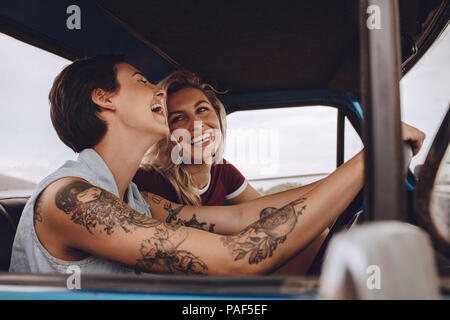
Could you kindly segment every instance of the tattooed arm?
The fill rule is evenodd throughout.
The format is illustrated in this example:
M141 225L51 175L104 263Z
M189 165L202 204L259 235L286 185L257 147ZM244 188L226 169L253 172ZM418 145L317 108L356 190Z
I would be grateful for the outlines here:
M251 223L258 219L256 218L243 225L241 218L241 212L239 206L202 206L202 207L182 205L175 203L148 192L140 192L148 204L153 217L160 221L175 225L180 225L188 227L195 228L210 232L222 234L229 234L240 231Z
M200 207L194 206L182 205L175 203L149 192L141 192L144 198L149 205L152 214L156 219L170 223L199 229L220 234L232 234L240 231L259 219L265 213L269 210L280 208L304 195L326 179L323 179L308 185L278 193L257 198L253 200L238 204L229 206L204 206Z
M94 255L129 265L139 270L157 273L192 274L197 275L213 273L218 274L225 274L227 266L226 261L232 261L229 254L217 235L179 225L174 225L144 216L131 208L125 203L110 193L87 182L76 178L63 178L49 185L39 197L39 202L35 207L35 230L40 241L53 257L65 260L78 260L90 255ZM210 258L210 246L214 246L220 257L214 260Z
M240 232L229 236L222 236L177 224L171 224L141 215L113 195L82 180L74 178L66 178L56 181L44 190L42 201L39 205L40 221L35 222L36 232L42 244L54 257L67 260L76 260L67 253L77 250L88 255L94 255L123 263L144 271L162 273L205 274L259 274L268 272L283 263L306 246L324 230L328 224L343 211L363 185L363 166L362 155L357 155L339 168L325 181L300 198L279 209L274 210Z
M330 186L329 180L331 175L330 176L305 186L266 196L242 203L226 207L203 207L181 206L167 201L148 192L145 197L150 207L156 218L163 221L167 219L175 223L185 225L195 226L205 230L213 231L222 234L230 234L238 232L247 226L259 219L264 210L270 209L279 208L296 199L302 196L310 193L322 186ZM418 152L425 136L421 131L402 122L402 133L404 141L409 141L414 144L415 148L414 153ZM329 189L329 194L322 196L324 200L332 199L342 191L335 188ZM363 158L363 151L360 151L354 158ZM346 166L341 169L338 168L333 174L338 171L345 171ZM349 193L354 198L356 194ZM343 180L340 185L344 185ZM153 199L156 199L156 205ZM332 220L329 225L334 221Z
M351 202L363 186L363 151L360 152L336 170L327 178L323 179L300 198L279 209L269 207L260 220L254 223L236 235L222 237L223 244L227 247L236 261L244 261L251 265L262 264L279 255L280 260L275 262L272 266L266 266L269 270L275 268L291 257L296 254L321 232L327 228ZM255 205L249 202L249 208Z

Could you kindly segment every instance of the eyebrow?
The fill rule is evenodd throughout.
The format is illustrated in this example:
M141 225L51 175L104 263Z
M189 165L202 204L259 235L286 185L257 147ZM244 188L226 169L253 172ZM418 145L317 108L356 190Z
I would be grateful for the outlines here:
M185 113L182 111L172 111L174 112L170 112L168 115L169 118L171 115L179 113L180 114Z
M197 102L194 106L194 108L201 104L201 103L205 103L203 102L210 104L210 102L206 100L201 100ZM172 111L174 112L170 112L168 115L168 117L169 117L174 114L180 113L184 113L184 111Z
M145 75L144 76L141 72L137 71L131 76L134 77L136 75L140 75L145 78L146 78Z
M210 102L206 100L201 100L199 101L193 106L196 107L202 103L204 102L210 104Z

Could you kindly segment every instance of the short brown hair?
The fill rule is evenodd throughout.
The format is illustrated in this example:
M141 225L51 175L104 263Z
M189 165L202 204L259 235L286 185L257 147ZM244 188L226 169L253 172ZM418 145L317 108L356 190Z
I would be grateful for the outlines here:
M116 75L116 65L125 61L124 55L101 55L91 58L86 58L77 60L63 69L55 79L49 95L50 105L50 114L53 125L60 139L69 147L77 153L84 149L93 147L100 142L107 130L106 122L98 117L97 113L101 111L100 107L93 102L91 95L94 89L100 88L108 92L115 92L119 87Z

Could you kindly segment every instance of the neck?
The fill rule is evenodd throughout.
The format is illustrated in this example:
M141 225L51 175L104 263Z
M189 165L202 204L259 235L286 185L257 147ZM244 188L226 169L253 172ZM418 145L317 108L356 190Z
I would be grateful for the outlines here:
M143 137L132 139L124 139L124 135L116 135L116 137L107 133L103 139L93 148L102 158L110 170L115 180L118 190L120 199L123 200L126 191L136 172L145 153L154 142L150 143ZM147 141L146 143L142 141Z
M204 188L207 184L208 183L211 170L211 164L201 163L203 164L195 164L185 165L185 167L191 176L195 187L198 189L200 189Z

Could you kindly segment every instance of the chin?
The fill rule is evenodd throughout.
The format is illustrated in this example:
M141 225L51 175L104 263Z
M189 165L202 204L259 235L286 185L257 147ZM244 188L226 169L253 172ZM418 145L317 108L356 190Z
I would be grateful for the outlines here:
M158 142L164 138L168 137L169 133L169 132L168 128L165 128L162 126L155 127L155 126L151 128L148 128L145 133L146 136L148 137L149 141L153 141L153 143L157 143Z
M161 130L161 131L155 134L158 138L158 140L160 140L169 136L169 130Z
M164 123L159 123L156 127L158 128L154 128L156 132L155 133L164 137L169 135L170 133L169 127Z

